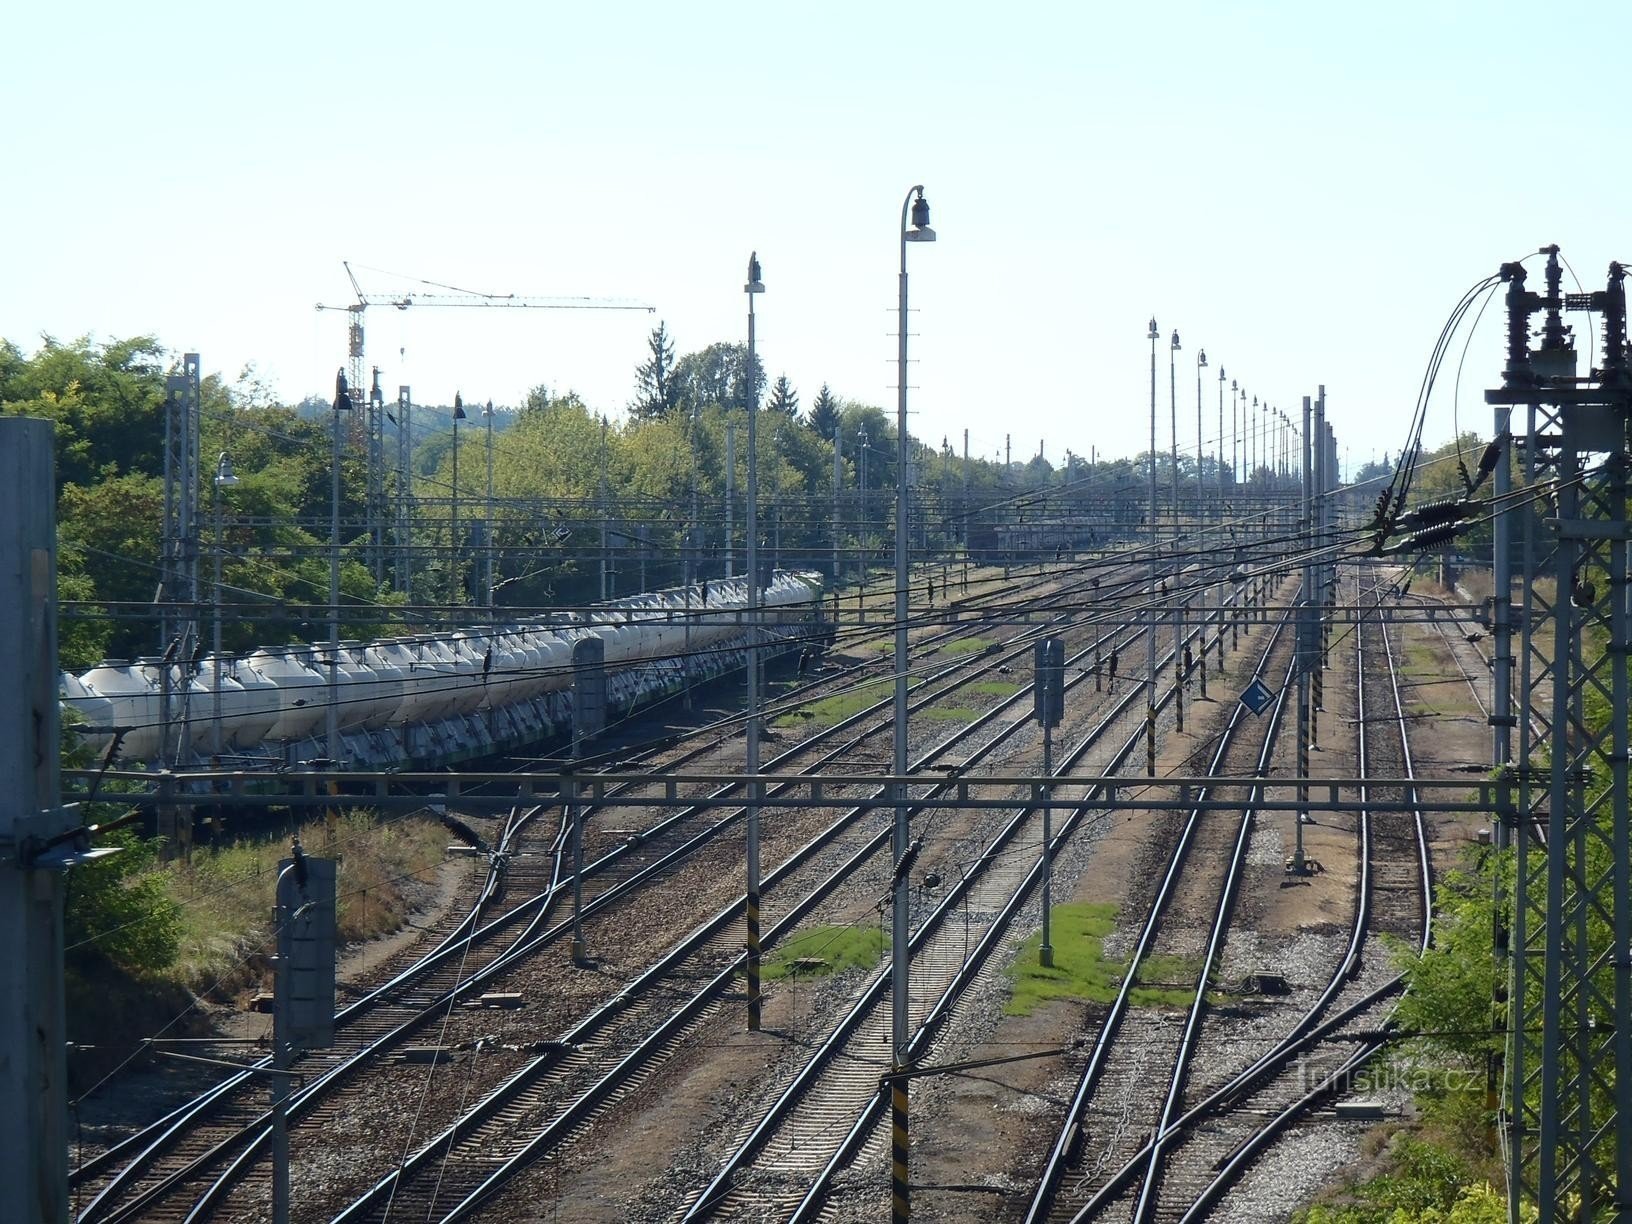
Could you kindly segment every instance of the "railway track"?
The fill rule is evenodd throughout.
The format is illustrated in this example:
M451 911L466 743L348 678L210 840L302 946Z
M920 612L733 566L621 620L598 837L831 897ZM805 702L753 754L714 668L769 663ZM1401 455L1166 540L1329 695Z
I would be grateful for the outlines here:
M1099 1166L1131 1163L1142 1136L1171 1117L1195 1039L1212 968L1217 959L1245 859L1246 841L1259 788L1248 786L1239 818L1231 823L1223 812L1208 814L1198 806L1189 810L1175 839L1116 996L1103 1020L1044 1167L1026 1219L1032 1222L1073 1217L1092 1189L1083 1175L1070 1176L1067 1170L1088 1160L1093 1147ZM1133 993L1142 969L1170 928L1194 935L1199 920L1206 935L1191 1009L1180 1022L1160 1012L1133 1032ZM1244 737L1246 710L1236 706L1207 769L1211 776L1255 777L1265 775L1285 703L1285 684L1261 736ZM1153 1058L1172 1069L1154 1119L1139 1116L1137 1101L1148 1096ZM1283 616L1263 650L1258 671L1281 663L1290 675L1290 651L1285 635L1288 618ZM1103 1090L1105 1101L1127 1102L1100 1107L1095 1099ZM1146 1162L1160 1159L1159 1150L1149 1149Z
M380 1219L405 1207L415 1218L455 1220L496 1194L520 1169L559 1150L605 1110L633 1097L658 1062L715 1009L729 990L743 959L734 929L742 908L740 899L725 908L619 996L617 1026L603 1009L562 1037L570 1053L544 1056L498 1088L339 1216L346 1221ZM771 945L869 861L887 866L888 828L865 831L861 844L846 843L847 857L824 876L829 861L786 864L765 881L764 905L778 916L766 939ZM913 765L915 770L931 765L988 723L1028 699L1022 690L972 725L954 733ZM961 758L960 772L978 763L1028 718L1023 710L1006 727ZM707 983L676 1008L669 979L699 980ZM927 813L944 784L912 796L913 813ZM816 884L796 900L781 900L798 889L791 867ZM838 823L848 826L867 809L858 807ZM647 1033L636 1042L633 1029L645 1025ZM1118 706L1125 709L1135 697L1131 692ZM882 787L868 797L884 797Z
M1277 1043L1160 1129L1069 1219L1082 1222L1106 1218L1197 1221L1211 1218L1224 1194L1273 1140L1316 1106L1339 1092L1381 1048L1380 1041L1353 1041L1355 1029L1383 1029L1401 981L1380 950L1384 936L1426 947L1430 926L1431 866L1421 812L1374 812L1363 808L1358 823L1357 889L1348 945L1328 983ZM1355 634L1356 744L1361 775L1412 776L1400 684L1385 624L1366 621ZM1366 786L1358 798L1398 802L1409 798ZM1152 1171L1167 1173L1158 1184L1149 1178Z
M191 1113L182 1118L171 1115L157 1140L146 1144L109 1187L96 1194L82 1219L132 1219L153 1209L156 1202L177 1189L185 1177L226 1156L228 1143L242 1139L266 1119L250 1105L246 1111L256 1119L248 1122L224 1107L223 1097L245 1082L241 1076L195 1102ZM644 853L635 855L630 844L623 844L590 865L586 873L601 880L600 894L591 896L587 911L631 890L631 886L652 879L735 818L730 815L664 853L663 836L644 835L637 844ZM431 992L428 1007L425 990L409 992L408 999L423 1006L419 1021L427 1020L458 996L493 978L512 955L526 955L562 933L561 925L536 933L548 906L560 893L560 836L552 853L554 887L537 894L521 887L514 890L524 898L505 920L524 910L533 917L522 936L494 955L485 972L471 974L453 991ZM330 1066L318 1065L318 1081L295 1103L298 1115L363 1062L387 1049L388 1041L376 1039L355 1056ZM251 1163L266 1140L265 1129L229 1166L228 1171L188 1214L195 1219L206 1213ZM935 688L938 679L971 669L968 662L940 668L919 687L930 691L917 702L924 705L957 685ZM791 758L818 740L840 734L878 712L885 703L880 703L783 755ZM494 920L481 928L471 925L472 936L488 937L503 923ZM210 1128L196 1125L203 1114L220 1109L220 1123ZM399 1042L413 1029L412 1023L390 1030L388 1040ZM1010 595L1013 614L1030 619L1031 605L1014 606ZM822 764L832 760L854 740L823 756ZM681 821L678 816L663 822L663 831L673 830ZM108 1156L115 1159L132 1149L128 1143ZM314 1116L320 1118L334 1109L330 1104ZM956 627L936 638L964 632ZM182 1134L190 1132L187 1144L178 1142ZM1038 631L1026 630L1023 639ZM166 1149L172 1154L160 1161ZM784 763L781 757L771 767Z
M887 968L872 979L854 1006L752 1129L690 1208L685 1219L732 1218L791 1210L795 1219L810 1218L818 1209L834 1174L873 1136L883 1104L877 1050L890 1048L890 975ZM919 1060L966 990L988 969L990 952L1001 944L1041 875L1040 859L1012 850L1039 835L1040 811L1022 803L941 903L922 919L911 939L913 1054ZM1065 753L1059 773L1075 767L1144 696L1137 686ZM1100 804L1092 794L1066 816L1053 840L1057 850ZM1109 769L1119 768L1143 741L1137 729L1110 756ZM953 928L946 920L961 904L976 926L973 932ZM1175 698L1171 686L1160 697L1163 709Z

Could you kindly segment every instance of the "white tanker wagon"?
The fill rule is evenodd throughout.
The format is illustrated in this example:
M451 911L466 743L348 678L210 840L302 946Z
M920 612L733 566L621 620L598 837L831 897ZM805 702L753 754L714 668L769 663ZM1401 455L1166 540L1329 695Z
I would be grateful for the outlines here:
M745 579L725 579L629 597L585 613L564 613L368 642L343 642L331 668L327 645L298 644L182 663L155 658L105 661L79 675L61 674L60 694L87 746L127 766L206 766L215 759L232 768L276 768L327 757L328 708L336 707L344 765L361 768L435 768L571 733L573 644L591 636L603 641L610 713L620 715L744 665L752 641L776 651L832 637L823 610L820 574L777 570L759 596L761 610L749 617Z

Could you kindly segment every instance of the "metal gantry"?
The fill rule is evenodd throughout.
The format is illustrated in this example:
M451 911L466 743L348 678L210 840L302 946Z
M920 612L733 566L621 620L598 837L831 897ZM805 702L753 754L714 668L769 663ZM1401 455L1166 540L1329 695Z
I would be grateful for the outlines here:
M164 494L159 597L154 601L160 604L161 716L167 726L181 724L181 741L186 742L186 667L197 647L199 531L201 362L199 353L185 353L180 372L167 376L165 405Z
M1627 360L1624 271L1613 263L1603 292L1562 294L1557 247L1547 248L1546 293L1529 292L1522 263L1505 264L1508 348L1502 388L1486 393L1502 429L1516 407L1524 416L1523 438L1514 440L1524 497L1507 504L1496 518L1497 573L1520 588L1496 590L1497 678L1493 751L1515 798L1503 811L1502 841L1513 845L1515 869L1506 920L1495 931L1496 952L1506 965L1506 1058L1502 1133L1507 1152L1510 1220L1534 1204L1543 1223L1557 1219L1632 1219L1632 891L1629 887L1627 653L1629 645L1627 574L1627 425L1632 389ZM1577 378L1573 340L1561 319L1565 310L1589 310L1602 314L1602 364ZM1538 348L1530 348L1530 318L1544 314ZM1495 487L1504 494L1512 478L1504 472ZM1516 684L1502 671L1517 665ZM1517 629L1517 659L1508 643Z

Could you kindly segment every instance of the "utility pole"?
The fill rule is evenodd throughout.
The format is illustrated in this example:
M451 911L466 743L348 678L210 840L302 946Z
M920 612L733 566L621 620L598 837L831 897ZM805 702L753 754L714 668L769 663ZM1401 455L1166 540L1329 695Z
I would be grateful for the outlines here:
M342 753L339 727L340 555L340 488L342 429L342 414L354 409L344 368L337 372L336 390L331 413L331 502L328 610L328 699L326 705L326 751L333 768L340 768Z
M1172 642L1175 682L1174 705L1176 731L1183 732L1184 726L1183 604L1181 593L1183 574L1177 546L1181 529L1179 510L1179 481L1176 403L1176 354L1181 348L1179 333L1174 329L1170 344L1170 401L1172 464L1172 505L1175 551L1170 566L1172 585Z
M832 436L833 450L832 517L832 558L831 571L834 585L836 589L841 579L840 563L841 503L843 462L842 449L842 427L835 422Z
M1300 876L1307 872L1302 833L1308 815L1310 752L1315 736L1311 703L1311 672L1315 669L1318 604L1318 561L1307 559L1302 568L1302 590L1299 601L1296 641L1297 660L1298 768L1297 809L1293 815L1295 834L1293 872ZM1314 524L1314 485L1309 459L1311 399L1306 395L1302 399L1304 446L1300 526L1300 537L1311 541Z
M867 577L867 558L866 540L868 534L867 511L867 475L868 435L864 425L858 432L858 451L859 461L858 484L858 601L861 597L859 589L865 586Z
M728 422L726 428L725 515L725 539L723 552L725 557L725 578L734 577L735 569L734 502L735 494L734 490L736 459L735 424Z
M1624 268L1612 262L1604 291L1565 296L1557 248L1547 247L1546 293L1528 292L1523 263L1503 264L1499 277L1507 286L1507 360L1501 388L1486 392L1487 403L1525 410L1524 490L1554 497L1544 510L1521 513L1523 572L1518 575L1521 683L1509 709L1493 708L1493 754L1502 754L1516 730L1519 744L1511 776L1519 801L1504 817L1514 844L1510 941L1494 950L1507 961L1505 1148L1509 1158L1509 1218L1516 1221L1532 1205L1540 1220L1624 1218L1632 1195L1632 962L1623 951L1632 944L1632 831L1629 827L1627 654L1632 645L1627 576L1627 422L1632 406ZM1588 378L1577 378L1574 344L1561 319L1566 302L1602 314L1601 364ZM1589 694L1607 696L1602 720L1584 717ZM1530 350L1531 314L1544 313L1540 348ZM1545 717L1530 718L1546 687ZM1490 465L1506 465L1504 455L1486 452ZM1497 609L1512 596L1498 585Z
M1146 616L1146 676L1147 696L1146 735L1147 775L1154 778L1156 771L1156 635L1158 620L1156 600L1158 588L1158 560L1160 537L1157 525L1156 430L1156 346L1159 336L1156 319L1151 317L1148 338L1151 343L1150 366L1150 440L1148 462L1148 505L1150 546L1148 606Z
M193 655L197 635L199 524L197 497L201 478L199 465L201 361L198 353L184 354L181 372L166 379L164 474L164 520L160 574L161 599L159 648L164 661L160 668L160 715L165 727L161 759L170 761L170 728L179 727L177 757L188 742L188 664Z
M47 845L79 822L60 807L56 625L56 538L52 424L44 420L0 416L0 621L10 628L0 636L0 671L7 679L0 706L0 866L0 930L6 933L6 954L0 957L0 1146L0 1186L5 1187L6 1211L23 1224L60 1224L68 1219L65 1024L63 973L64 860Z
M744 381L748 434L746 529L746 565L748 645L747 674L746 769L749 779L749 798L746 816L746 887L745 898L746 958L748 1030L760 1030L762 1005L760 985L760 826L761 804L759 719L760 715L759 596L761 582L758 559L757 450L757 413L758 391L754 304L756 296L765 290L756 253L751 253L744 290L748 298L748 358Z
M965 564L968 560L969 530L969 501L971 466L969 444L969 432L967 428L963 432L962 504L960 508L962 525L961 538L965 553Z
M495 566L493 525L494 511L493 428L494 407L491 398L486 402L484 413L486 424L486 488L483 535L484 557L484 605L491 610L494 605Z
M607 464L607 436L609 423L607 417L603 415L600 422L599 474L598 493L600 520L600 599L603 604L611 599L610 544L610 529L608 517Z
M911 838L906 777L909 765L908 644L908 597L910 552L909 521L908 337L909 333L907 251L908 242L933 242L937 236L929 224L929 210L921 184L908 191L901 210L897 379L897 451L895 531L893 692L892 713L892 771L897 779L893 784L891 974L892 989L891 1070L898 1073L911 1070L909 1022L910 964L909 939L911 866L915 856ZM910 1183L908 1179L908 1080L892 1081L892 1221L905 1221L910 1214Z
M412 399L410 386L399 385L396 416L397 436L397 528L396 536L397 563L394 569L397 591L407 596L411 604L413 549L412 533L413 493Z

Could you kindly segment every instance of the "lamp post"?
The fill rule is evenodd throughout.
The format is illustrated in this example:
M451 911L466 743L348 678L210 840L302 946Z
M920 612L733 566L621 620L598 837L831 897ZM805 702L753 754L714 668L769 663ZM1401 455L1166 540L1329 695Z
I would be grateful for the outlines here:
M936 241L922 184L913 186L904 199L900 216L897 420L897 469L895 549L893 752L894 794L892 933L892 1065L897 1072L908 1070L908 941L910 864L907 795L904 779L908 768L908 703L907 699L909 526L908 517L908 300L907 243ZM893 1152L892 1215L905 1219L909 1211L906 1135L907 1113L907 1080L893 1081L892 1107L896 1144Z
M1208 365L1205 349L1198 349L1197 362L1197 497L1196 518L1198 526L1204 520L1205 486L1203 467L1203 432L1202 372ZM1199 695L1204 701L1207 697L1206 654L1207 590L1204 581L1198 591L1201 632L1199 640ZM1198 576L1202 571L1202 566L1198 564Z
M1182 574L1177 545L1179 536L1179 482L1176 403L1176 356L1181 348L1179 333L1174 329L1170 343L1170 408L1171 430L1173 528L1175 540L1175 552L1169 567L1172 578L1172 642L1175 683L1175 728L1182 732L1184 728L1183 711L1183 683L1184 677L1182 653L1183 622L1182 615L1183 602L1179 590Z
M237 487L240 482L233 469L228 452L221 451L213 481L214 495L213 641L213 752L218 759L222 752L222 698L221 694L222 620L222 489Z
M452 591L454 603L463 603L463 587L458 524L459 496L459 422L468 418L463 407L461 394L456 391L452 421L453 444L452 449L451 519L450 532L450 570L453 578Z
M867 516L867 470L868 436L865 425L858 430L858 454L859 458L858 485L858 513L857 528L858 550L858 604L861 597L861 589L865 586L867 574L867 554L866 543L868 531Z
M832 560L831 569L835 592L842 579L840 566L841 500L843 473L842 428L836 421L833 429L832 516L831 528L832 544Z
M1147 714L1146 721L1147 774L1154 778L1156 761L1155 723L1156 661L1155 637L1157 620L1155 600L1157 591L1157 557L1159 549L1159 532L1157 524L1156 435L1156 346L1160 332L1153 316L1149 322L1148 338L1151 343L1150 366L1150 439L1148 473L1148 491L1150 530L1149 605L1147 614L1146 657Z
M1249 436L1250 440L1249 485L1256 479L1256 475L1259 465L1259 443L1258 438L1259 404L1258 397L1254 394L1251 404L1251 411L1248 421Z
M1231 434L1232 456L1232 492L1238 489L1242 482L1243 438L1241 428L1241 406L1244 396L1244 390L1233 377L1231 383Z
M495 563L493 533L494 499L493 454L493 429L494 407L490 398L483 411L486 427L486 484L483 537L484 557L484 603L490 610L494 605L494 569Z
M338 684L339 664L340 488L342 426L341 414L352 410L353 406L344 370L337 371L336 389L332 415L330 573L328 618L329 622L328 697L326 708L326 750L333 769L340 765L339 703Z
M1226 380L1226 372L1222 364L1219 368L1218 423L1219 435L1216 452L1218 492L1219 490L1218 507L1219 520L1221 524L1225 518L1224 508L1226 493L1223 458L1223 447L1226 436L1224 425L1224 384Z
M1198 492L1197 515L1198 522L1203 515L1205 485L1204 472L1203 437L1202 372L1208 365L1205 349L1199 349L1197 356L1197 488Z
M760 577L758 565L757 446L756 426L758 393L754 298L765 290L756 253L751 253L744 290L748 296L747 367L744 375L748 437L746 520L746 574L749 642L747 676L746 767L750 780L746 824L746 888L745 913L747 948L747 1002L749 1031L758 1031L761 1024L759 899L760 895L760 817L761 785L757 778L760 770L758 616Z
M1170 432L1172 508L1174 533L1177 538L1179 518L1179 482L1176 403L1176 356L1181 348L1179 333L1173 330L1170 343Z

